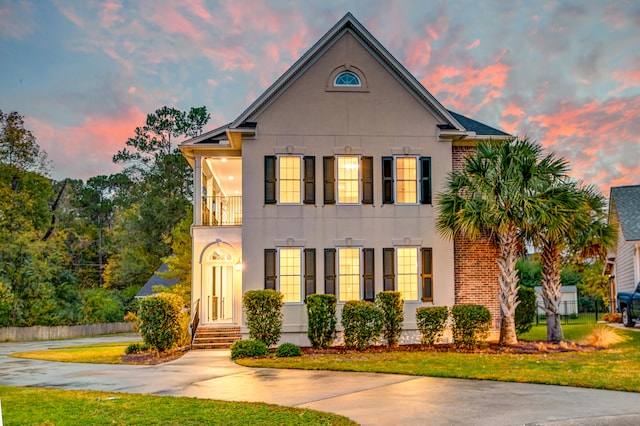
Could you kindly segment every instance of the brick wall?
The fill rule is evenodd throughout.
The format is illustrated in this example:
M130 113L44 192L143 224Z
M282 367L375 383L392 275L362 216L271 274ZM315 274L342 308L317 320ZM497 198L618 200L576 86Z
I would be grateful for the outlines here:
M500 291L498 282L499 270L496 260L499 252L497 246L486 237L473 241L458 236L454 239L455 293L455 304L481 304L488 308L492 316L492 335L499 331L501 318L499 297ZM461 170L465 156L474 152L475 147L454 147L452 153L453 162L452 166L454 171Z

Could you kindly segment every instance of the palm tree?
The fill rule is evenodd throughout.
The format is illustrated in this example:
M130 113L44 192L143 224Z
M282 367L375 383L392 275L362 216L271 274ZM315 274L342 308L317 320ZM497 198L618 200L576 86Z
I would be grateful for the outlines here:
M518 277L515 267L524 236L530 231L535 217L544 212L546 199L540 194L548 188L550 181L562 179L566 176L567 164L551 155L544 156L541 145L525 138L508 141L490 141L479 143L475 152L466 158L462 170L450 174L446 184L446 190L437 196L437 207L439 211L437 226L442 235L448 238L465 237L473 240L487 234L497 242L500 253L497 260L500 270L499 282L500 290L501 319L500 342L504 344L517 344L514 314L517 306Z
M559 342L563 340L563 333L558 315L561 298L560 268L562 254L568 250L574 253L582 260L597 257L604 260L607 249L611 247L615 239L615 229L607 223L604 208L606 204L604 197L592 186L582 187L570 182L551 188L548 206L545 214L536 217L534 241L541 250L542 268L542 296L546 314L547 334L547 341Z

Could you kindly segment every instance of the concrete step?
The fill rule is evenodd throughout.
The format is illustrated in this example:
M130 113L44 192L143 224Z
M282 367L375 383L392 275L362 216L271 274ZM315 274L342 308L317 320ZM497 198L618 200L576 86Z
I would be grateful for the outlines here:
M200 326L197 330L191 346L191 350L206 349L220 349L229 348L236 341L241 340L240 327L224 327Z

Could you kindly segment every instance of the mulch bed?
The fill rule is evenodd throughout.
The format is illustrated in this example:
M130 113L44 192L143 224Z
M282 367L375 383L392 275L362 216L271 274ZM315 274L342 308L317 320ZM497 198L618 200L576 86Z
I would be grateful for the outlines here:
M338 354L361 353L378 353L402 351L413 352L446 352L469 353L496 354L540 354L551 353L597 351L598 348L571 342L552 343L544 341L521 341L514 345L503 345L496 343L492 343L472 349L459 348L452 344L438 344L430 346L417 344L402 345L392 348L385 346L372 346L362 350L348 349L342 346L332 347L325 349L301 348L304 354Z
M187 347L179 348L172 351L162 352L159 353L154 351L125 355L122 357L122 361L129 364L150 365L154 365L172 361L181 357L189 350L188 346Z

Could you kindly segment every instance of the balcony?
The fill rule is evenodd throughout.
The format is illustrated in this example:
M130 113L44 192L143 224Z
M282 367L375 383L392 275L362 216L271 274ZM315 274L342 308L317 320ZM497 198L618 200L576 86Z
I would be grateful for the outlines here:
M238 226L242 225L242 196L224 196L218 195L216 196L210 196L202 197L202 226Z

